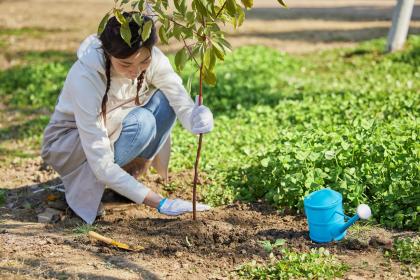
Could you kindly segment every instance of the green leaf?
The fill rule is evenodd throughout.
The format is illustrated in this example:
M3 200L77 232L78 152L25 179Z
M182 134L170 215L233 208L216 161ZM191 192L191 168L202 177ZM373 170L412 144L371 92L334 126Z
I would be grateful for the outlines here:
M191 95L192 79L193 81L194 76L194 72L190 74L188 78L186 89L189 94Z
M144 19L143 18L140 13L134 13L133 16L134 21L138 24L137 25L141 27L143 24Z
M212 46L214 47L214 51L217 57L218 58L223 61L224 59L225 52L222 46L215 40L212 41Z
M236 1L234 0L226 0L226 8L228 12L228 13L231 17L235 17L236 13Z
M228 41L223 38L219 38L219 41L222 45L225 50L227 49L229 51L233 50L232 49L231 45Z
M188 58L187 50L184 48L182 48L176 53L175 58L175 64L178 71L182 71Z
M182 29L182 27L176 24L175 24L173 28L173 34L176 39L179 40L181 39Z
M141 33L142 40L145 41L149 38L151 31L153 25L152 20L148 20L150 21L146 21L143 26L143 29Z
M179 13L180 12L183 16L185 16L187 9L186 0L180 0L182 1L176 0L174 1L175 7Z
M190 23L194 23L196 18L196 14L190 11L189 10L186 14L186 18L189 24Z
M203 68L203 72L204 80L208 85L215 85L216 83L216 75L211 71L205 68Z
M128 23L121 25L120 32L120 34L123 40L131 47L131 37L132 37Z
M327 160L330 160L334 158L336 154L335 151L329 150L330 151L326 151L324 155Z
M344 141L343 142L342 140L341 145L343 149L344 150L348 150L350 146L350 144Z
M98 31L97 32L99 36L103 31L105 27L107 22L108 22L109 16L110 16L108 12L102 19L98 27Z
M120 9L114 9L114 15L119 23L122 25L124 25L124 24L128 25L128 23L126 19L122 14Z
M281 5L284 7L287 7L286 3L282 0L277 0L280 4Z
M265 158L260 161L262 162L260 162L263 167L268 167L268 166L270 159L271 158Z
M210 47L208 48L207 48L204 54L203 62L205 67L209 70L212 71L214 68L216 59L215 57L214 48Z
M168 0L161 0L162 3L165 9L168 9L169 5L169 4Z
M159 29L159 35L160 39L163 44L168 44L168 39L165 29L166 28L162 25Z
M198 12L203 18L207 16L207 10L206 8L200 0L194 0L192 6L194 7L192 8L198 11Z
M375 121L374 119L366 120L368 119L363 119L361 122L362 129L363 127L366 130L370 130L372 128Z
M145 0L140 0L139 2L138 0L138 4L137 7L138 5L138 9L141 13L144 9L144 4Z
M252 8L253 4L253 0L241 0L241 1L245 8L250 9L248 8Z
M235 28L240 27L243 23L245 18L245 14L241 7L239 6L237 6L237 17L234 18L233 23Z

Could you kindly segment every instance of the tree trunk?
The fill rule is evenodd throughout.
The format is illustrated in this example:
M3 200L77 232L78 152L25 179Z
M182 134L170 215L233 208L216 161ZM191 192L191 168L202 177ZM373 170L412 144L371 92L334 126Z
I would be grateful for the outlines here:
M401 49L404 45L407 35L409 27L410 20L412 13L414 5L414 0L398 0L397 4L394 10L392 24L388 37L388 41L387 50L388 52L392 52Z
M201 151L202 142L203 134L199 134L199 139L196 157L194 168L193 192L193 220L196 220L196 189L198 177L198 168ZM199 87L199 100L198 105L202 105L202 92L203 72L203 66L202 64L200 68Z

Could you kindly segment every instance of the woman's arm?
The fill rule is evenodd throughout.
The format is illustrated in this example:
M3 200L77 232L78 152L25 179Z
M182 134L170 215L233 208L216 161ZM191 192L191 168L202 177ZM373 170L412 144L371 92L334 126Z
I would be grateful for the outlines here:
M152 51L152 64L150 65L149 76L152 85L160 89L164 93L177 116L184 128L192 132L191 121L191 114L195 104L183 86L182 80L179 76L173 69L167 56L155 46Z
M99 73L87 72L81 63L76 63L68 75L65 86L71 96L71 100L75 118L79 133L81 143L89 165L98 180L102 182L112 189L137 203L142 203L149 192L148 188L139 182L115 163L110 141L100 116L102 99L105 89Z

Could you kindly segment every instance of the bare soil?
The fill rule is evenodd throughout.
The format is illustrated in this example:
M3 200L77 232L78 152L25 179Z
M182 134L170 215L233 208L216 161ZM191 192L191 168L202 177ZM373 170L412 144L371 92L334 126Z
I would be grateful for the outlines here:
M9 189L5 206L0 209L0 279L188 279L235 279L235 271L240 265L253 260L263 263L270 258L263 249L259 241L285 239L288 247L296 251L305 252L317 247L326 247L342 261L352 266L344 279L412 279L417 275L404 265L383 256L384 250L390 249L395 238L416 235L409 232L394 232L374 226L361 226L351 229L344 241L325 244L316 244L309 239L305 217L301 215L282 214L263 202L251 203L237 203L215 208L209 212L198 214L198 221L193 221L191 213L177 218L159 214L156 210L132 203L108 189L103 198L106 212L105 216L98 218L91 230L132 246L141 246L145 249L137 252L124 251L91 239L87 235L87 226L68 208L62 192L45 187L60 184L60 180L53 171L39 160L24 169L16 168L17 173L30 170L37 175L38 183ZM160 180L157 174L150 174L142 180L151 188L166 195L191 199L190 183L192 179L192 171L186 171L178 174L171 174L171 180L175 180L177 185L185 186L172 192ZM47 206L61 211L49 224L37 223L37 217Z

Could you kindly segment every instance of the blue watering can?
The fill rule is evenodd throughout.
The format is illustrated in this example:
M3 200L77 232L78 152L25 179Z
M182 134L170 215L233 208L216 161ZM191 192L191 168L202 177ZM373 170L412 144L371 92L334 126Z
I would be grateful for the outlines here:
M357 214L350 218L343 213L342 198L341 194L333 190L326 188L311 193L304 198L304 208L308 223L309 229L309 235L312 241L320 243L342 240L346 234L346 230L354 223L361 218L362 219L368 219L371 215L371 211L368 205L362 204L357 207ZM348 222L345 222L344 218L348 218Z

